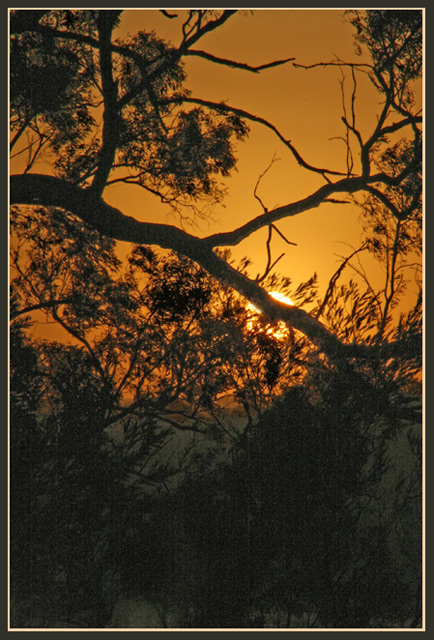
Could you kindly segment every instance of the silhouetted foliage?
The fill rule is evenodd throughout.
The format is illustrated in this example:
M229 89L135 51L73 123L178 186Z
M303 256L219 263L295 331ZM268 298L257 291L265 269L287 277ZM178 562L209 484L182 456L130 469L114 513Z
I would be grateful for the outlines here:
M117 597L142 597L178 610L180 628L419 627L422 622L421 550L422 470L421 406L422 326L421 264L422 238L422 133L412 91L422 69L422 12L418 10L348 11L358 44L368 50L372 64L350 64L354 85L351 113L342 118L346 131L347 172L313 167L269 121L230 105L193 98L185 88L185 57L195 55L231 67L255 71L289 62L284 60L257 67L216 57L192 47L231 18L232 10L190 10L186 14L178 47L145 30L119 41L112 36L120 22L121 10L11 10L11 148L27 157L22 173L11 180L10 444L11 624L12 628L105 627ZM266 225L286 240L274 223L330 201L344 191L360 209L364 233L360 246L343 259L320 299L317 274L299 284L275 273L269 243L266 273L251 280L248 257L235 264L228 249ZM187 233L182 226L208 214L226 193L221 181L237 167L235 142L247 139L249 119L272 130L299 165L324 183L304 199L270 210L231 232L199 238ZM177 213L182 228L137 221L106 205L105 188L118 182L142 188ZM370 136L356 129L356 74L367 72L382 104ZM384 280L374 287L358 258L365 252L383 268ZM37 334L41 324L54 323L64 340L41 339ZM414 305L398 313L411 280L420 286ZM275 290L290 297L295 306L278 305L267 293ZM122 259L115 244L118 239L131 242L130 252ZM41 160L51 164L48 176L34 172Z
M392 385L376 388L364 375L344 367L334 371L326 370L316 382L314 397L308 385L293 387L263 416L234 449L231 460L204 475L198 485L195 469L179 491L178 498L189 536L197 549L207 581L195 598L201 627L239 627L264 626L299 626L303 615L311 611L319 627L366 628L387 625L419 624L421 605L417 589L420 578L420 556L408 563L390 537L406 513L411 515L407 533L421 541L420 514L420 495L409 512L409 504L393 507L386 515L387 503L393 493L408 497L413 490L399 488L387 457L398 431L413 420L404 449L397 454L415 456L409 464L411 481L418 485L417 452L412 453L411 438L420 439L420 403L404 416L398 416L403 400L395 400ZM382 494L381 481L389 477L389 498ZM276 624L276 611L283 615L283 624ZM376 503L382 514L370 510Z
M19 367L10 380L16 409L10 412L12 433L30 447L26 432L33 429L39 435L38 446L23 454L17 444L11 450L13 477L21 466L29 471L39 464L37 475L27 477L29 495L37 494L25 513L12 512L13 525L22 529L16 540L26 552L14 552L14 561L19 568L29 553L34 555L38 581L23 578L35 590L28 594L32 611L25 620L39 620L42 626L55 625L61 615L73 622L90 606L94 625L101 625L108 619L110 602L117 590L134 594L145 587L152 596L169 580L171 572L166 560L174 555L162 543L168 525L153 494L187 468L197 455L221 451L272 402L277 393L303 374L302 341L283 343L257 312L247 310L236 295L222 288L197 266L172 254L164 258L147 249L136 247L123 265L115 255L113 245L57 210L45 221L45 210L37 209L23 217L16 212L11 216L13 281L12 334L23 340L22 318L37 310L69 334L72 344L43 340L11 341ZM44 589L36 586L43 579L56 607L33 600ZM37 547L36 537L27 532L25 546L21 536L37 519L42 547ZM101 592L110 570L116 578L106 602ZM225 402L240 404L238 418L225 413ZM11 486L15 509L21 509L18 485ZM20 580L14 576L13 591L18 601ZM63 584L55 586L58 571ZM38 233L43 218L45 234ZM176 443L184 432L189 437ZM202 437L197 449L194 438ZM291 282L283 281L286 292ZM30 467L25 461L33 455Z

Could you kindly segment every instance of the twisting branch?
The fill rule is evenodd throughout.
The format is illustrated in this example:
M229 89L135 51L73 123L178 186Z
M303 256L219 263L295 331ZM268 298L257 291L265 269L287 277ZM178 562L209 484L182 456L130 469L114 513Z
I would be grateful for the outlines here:
M294 57L274 61L257 66L253 66L246 63L242 63L216 56L201 50L189 49L184 52L184 56L193 56L200 57L209 61L232 68L240 69L256 73L259 73L260 71L275 67L282 65L295 59Z
M297 243L293 242L288 240L285 236L276 226L277 225L272 224L271 226L280 236L288 245L297 246Z
M351 67L351 71L353 84L353 90L351 96L351 113L352 123L353 127L355 127L356 115L355 106L357 90L357 81L354 67Z
M209 21L203 27L201 23L203 11L198 10L198 18L196 23L188 34L186 33L182 44L179 50L181 55L204 35L216 29L227 21L232 16L238 12L235 10L224 10L220 17ZM192 16L191 14L189 20L190 20ZM192 31L196 31L193 34Z
M263 209L264 213L268 213L268 208L264 205L261 199L258 194L258 188L260 184L261 181L271 168L275 162L276 162L280 159L276 158L276 154L274 154L269 164L266 168L259 176L254 189L254 196L259 202Z
M160 10L161 13L167 18L172 19L178 17L178 15L176 14L170 14L168 11L164 10Z
M354 124L350 124L345 116L344 115L341 119L347 128L349 130L355 135L359 143L361 148L363 148L363 141L360 131L355 128Z
M345 82L345 76L341 67L342 78L340 82L342 101L343 115L342 120L346 127L346 135L343 139L347 150L346 154L347 176L353 175L354 162L349 133L353 132L356 136L362 148L363 144L360 134L355 127L355 110L356 86L356 79L354 69L351 67L353 83L353 88L351 96L351 126L348 122L346 106L344 86Z
M231 234L217 236L201 239L191 235L176 227L169 225L139 222L107 204L101 199L96 199L93 194L61 179L37 174L11 176L10 204L35 204L62 208L75 214L85 223L96 229L105 236L118 240L139 244L157 245L163 248L171 249L191 259L203 268L220 283L235 289L265 314L272 322L280 320L289 324L306 335L312 342L331 357L341 354L364 354L362 345L345 345L319 322L302 309L292 307L272 298L257 283L235 269L213 251L214 247L225 244L219 241L223 236L229 241ZM338 185L327 185L303 201L286 206L259 217L252 225L260 228L278 219L319 205L333 189L354 191L363 187L364 183L359 179L342 180ZM232 241L236 244L235 240L239 234L244 235L247 229L253 231L251 222L232 233Z
M230 106L222 102L219 103L207 100L185 96L167 99L165 102L178 104L185 103L198 104L209 108L218 112L230 113L260 124L274 132L279 139L291 152L297 161L299 165L308 170L322 175L330 183L328 175L335 176L343 176L347 174L341 172L324 168L315 167L306 162L291 142L290 140L286 139L276 127L266 119L248 112L242 109Z

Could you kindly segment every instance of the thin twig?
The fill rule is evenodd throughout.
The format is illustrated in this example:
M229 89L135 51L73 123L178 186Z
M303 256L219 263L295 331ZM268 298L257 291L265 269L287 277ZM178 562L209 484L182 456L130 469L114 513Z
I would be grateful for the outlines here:
M366 63L354 63L346 62L339 60L335 61L327 62L320 62L309 65L305 65L298 63L293 62L294 67L308 70L320 67L327 67L331 66L344 67L351 67L365 73L369 73L370 72L363 69L365 67L370 70L373 70L373 65Z
M278 233L285 242L289 245L297 246L297 243L290 241L285 237L283 233L279 230L275 224L271 224L272 228Z
M254 197L258 200L262 207L264 211L264 213L268 213L268 208L264 205L260 197L258 196L257 191L260 183L263 178L271 168L274 163L280 159L276 158L276 154L274 154L272 159L266 169L259 176L254 189Z
M318 310L315 315L316 319L319 319L323 313L326 305L331 296L332 295L336 285L336 283L343 271L351 259L357 254L367 249L367 243L365 242L362 246L355 250L347 257L346 257L330 279L328 287L326 293L322 302Z

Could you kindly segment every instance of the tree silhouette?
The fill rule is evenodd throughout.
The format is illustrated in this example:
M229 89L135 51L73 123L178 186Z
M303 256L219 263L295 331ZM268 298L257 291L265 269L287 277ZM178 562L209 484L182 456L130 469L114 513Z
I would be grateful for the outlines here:
M206 34L222 27L235 12L231 11L214 12L190 10L182 27L183 39L178 49L142 32L128 42L112 42L112 32L122 12L101 10L85 11L20 12L11 12L12 62L12 142L15 146L27 132L31 150L36 148L24 173L11 176L11 204L38 204L65 209L110 238L145 245L155 244L191 258L221 283L233 287L270 317L291 323L326 353L361 351L342 341L307 311L271 300L263 288L226 262L214 249L237 244L259 229L331 201L343 193L372 195L398 220L406 220L420 203L421 117L414 109L410 83L421 74L421 14L420 10L356 13L352 20L358 31L358 39L372 55L372 64L350 65L353 74L367 73L383 102L374 130L366 137L357 129L354 110L343 119L347 130L347 158L358 156L357 166L353 160L345 172L312 166L282 133L266 120L224 103L214 103L189 95L182 87L182 58L199 55L219 64L240 66L233 61L216 58L192 47ZM235 230L199 238L175 226L138 222L103 202L104 189L117 180L139 185L175 206L196 206L198 196L220 198L215 176L228 174L234 166L233 138L245 138L249 119L271 129L304 169L322 178L324 183L307 197L263 213ZM60 99L55 110L41 98L28 96L27 76L36 78L38 73L46 77L61 78ZM376 162L390 147L389 137L398 133L406 133L407 157L403 166L393 170L377 169ZM29 173L43 147L50 148L54 164L52 174ZM410 182L417 184L412 199L397 203L394 196ZM90 111L100 103L104 109L99 129ZM45 95L43 81L34 90ZM244 64L247 71L258 70ZM67 99L73 91L75 100ZM276 61L271 66L288 61Z
M398 399L396 385L386 380L382 386L372 384L363 369L357 373L344 366L317 374L314 392L308 382L292 388L264 414L233 451L231 459L212 470L204 470L200 485L194 469L179 490L178 499L189 537L196 547L206 579L196 596L199 626L215 628L290 627L302 626L352 628L420 626L422 607L420 595L421 575L420 473L417 441L420 445L420 402L413 396ZM399 530L412 543L411 560L393 532ZM407 472L395 460L407 455Z
M306 345L301 341L284 342L258 313L246 309L232 291L221 288L209 275L191 262L173 255L162 257L147 248L135 247L123 265L115 255L113 243L84 228L79 221L52 211L37 208L23 216L18 210L12 210L12 330L15 367L11 382L14 409L11 413L13 483L11 489L13 531L19 530L13 547L17 576L28 565L28 554L35 556L35 578L22 578L32 591L26 595L28 613L22 612L21 578L12 574L12 589L17 602L13 619L20 626L64 626L65 620L89 626L89 609L95 626L103 625L109 617L108 608L117 588L107 576L111 571L121 583L122 591L134 593L145 584L153 597L172 573L164 568L172 553L162 543L161 510L154 494L167 489L197 456L221 454L266 409L281 390L303 375ZM23 332L36 311L63 330L70 343L25 338ZM26 496L34 498L21 506L20 469L25 470ZM38 586L42 579L53 603L34 599L44 590ZM237 414L227 413L226 403L239 408ZM290 281L273 277L274 286L281 281L288 290ZM107 580L109 592L105 601L102 593ZM61 589L55 577L59 571L63 581ZM270 380L270 365L278 360ZM31 534L37 523L38 536Z
M117 597L144 597L177 609L178 626L200 628L322 626L326 628L421 626L421 500L422 232L422 119L412 92L422 73L422 10L348 11L357 46L368 52L369 62L330 61L307 66L291 57L256 66L223 58L196 48L205 35L223 29L236 10L192 10L162 15L181 26L179 47L143 30L122 40L114 38L122 10L11 10L11 161L21 171L10 176L11 230L11 621L13 627L104 627ZM240 107L204 99L187 91L184 62L191 56L255 74L285 63L301 74L314 67L336 66L350 75L351 96L342 80L345 156L342 166L317 166L271 122ZM300 168L315 179L311 194L269 210L253 190L264 212L228 232L193 235L196 222L212 219L213 207L225 198L221 180L236 170L236 144L248 139L249 123L258 123L273 133ZM364 227L360 245L349 249L320 297L316 273L299 285L277 274L271 246L276 235L291 244L278 228L279 221L331 202L357 206ZM149 192L174 213L179 225L143 222L106 203L108 189L117 184ZM268 231L265 272L252 279L250 258L235 263L229 250L265 227ZM379 99L371 131L359 128L355 99L360 77L368 78ZM41 323L54 323L65 339L56 341L31 336ZM363 256L381 265L383 279L373 284L364 268ZM399 306L410 283L420 290L415 303L401 312ZM291 306L268 294L274 290L292 298ZM120 254L116 241L130 243L127 255Z

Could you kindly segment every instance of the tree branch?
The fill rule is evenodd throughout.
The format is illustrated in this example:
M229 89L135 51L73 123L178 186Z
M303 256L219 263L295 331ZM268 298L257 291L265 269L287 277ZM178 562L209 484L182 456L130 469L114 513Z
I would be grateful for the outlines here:
M187 36L184 40L179 50L181 55L204 35L216 29L225 22L231 17L238 12L235 10L225 10L220 17L214 20L211 20L202 27L200 24L200 18L197 23L197 28L195 33L189 37Z
M192 239L199 241L182 230L170 225L151 223L141 223L131 217L126 216L118 210L108 205L88 189L83 189L62 179L47 175L37 174L25 174L21 175L12 175L10 179L10 204L29 204L56 207L72 212L85 222L109 237L122 241L146 244L155 244L164 248L173 249L182 253L185 245L191 243Z
M327 355L332 358L339 354L363 355L366 349L361 345L345 345L319 322L305 311L296 307L291 307L273 298L255 282L233 268L214 252L214 247L224 245L223 238L235 245L240 237L244 237L256 229L288 215L292 215L319 205L325 196L333 190L354 190L363 188L364 184L360 179L346 179L335 185L327 185L305 200L286 206L264 215L232 233L201 239L170 225L140 222L124 214L95 196L90 190L84 190L63 180L50 176L35 174L11 175L10 203L48 206L62 208L76 215L85 223L96 229L105 236L118 240L138 244L155 245L175 251L193 260L219 282L233 288L267 316L271 322L284 321L304 334Z
M100 63L102 90L104 101L102 146L97 170L94 176L91 187L90 187L94 194L100 196L105 188L115 157L118 144L119 130L119 118L117 100L117 88L113 78L111 36L114 23L110 12L105 11L101 11L98 16Z
M58 178L35 174L11 175L10 203L59 207L72 213L107 237L136 244L154 244L166 249L171 249L193 260L219 282L234 289L265 314L271 323L281 321L293 326L310 340L323 352L333 359L338 356L353 357L365 357L371 349L367 345L344 344L318 321L302 309L288 305L273 298L255 282L232 267L214 252L213 248L222 243L198 238L170 225L141 222L123 214L117 209L107 204L100 198L96 198L89 189L85 190ZM276 210L281 218L290 212L294 213L306 210L310 206L318 206L324 196L324 191L329 192L334 188L341 190L354 190L363 188L364 183L359 179L348 179L336 185L326 185L316 193L303 201ZM257 227L264 226L264 216L260 216L261 222Z
M251 121L261 124L275 133L279 139L293 154L299 165L310 171L321 174L329 183L327 175L342 176L346 175L344 173L323 168L318 168L311 165L304 160L297 150L292 144L291 141L286 139L274 125L267 120L259 116L256 116L242 109L230 106L222 102L218 103L212 101L184 96L169 99L165 102L178 104L183 103L199 104L219 112L234 114Z
M178 17L178 15L176 14L170 14L168 11L164 10L160 10L161 13L167 18L172 19Z
M366 182L360 178L346 178L336 183L329 183L320 188L308 197L293 203L279 207L258 216L237 229L229 232L224 232L211 235L203 240L212 247L222 246L235 246L254 232L281 219L294 216L317 207L321 204L327 201L328 196L335 192L347 192L351 193L366 188Z
M61 299L48 301L36 304L20 309L18 309L10 314L10 321L13 322L17 318L33 311L54 307L65 304L70 304L73 300L67 298Z
M139 244L154 244L167 249L171 249L193 260L221 283L234 288L268 316L271 320L288 322L301 331L324 351L330 354L340 350L344 347L335 336L303 310L295 307L290 307L273 299L256 283L234 269L213 251L213 245L170 225L140 222L123 214L92 194L89 190L83 190L65 181L49 176L34 174L11 176L10 204L36 204L62 208L71 212L106 236L119 240Z
M393 123L390 125L383 127L381 131L381 135L386 135L397 131L407 126L411 126L414 124L422 123L423 121L422 116L410 116L400 121Z
M373 65L366 63L352 63L346 62L339 60L329 62L322 62L316 63L309 65L305 65L298 63L293 63L294 67L303 69L308 70L320 67L327 67L331 66L344 67L349 67L353 69L363 70L364 67L372 71ZM367 73L368 71L364 72Z
M185 56L193 56L200 57L209 61L229 67L258 73L263 70L279 66L296 59L294 57L275 61L257 66L253 66L245 63L238 62L224 58L222 58L201 50L188 49L184 53Z

